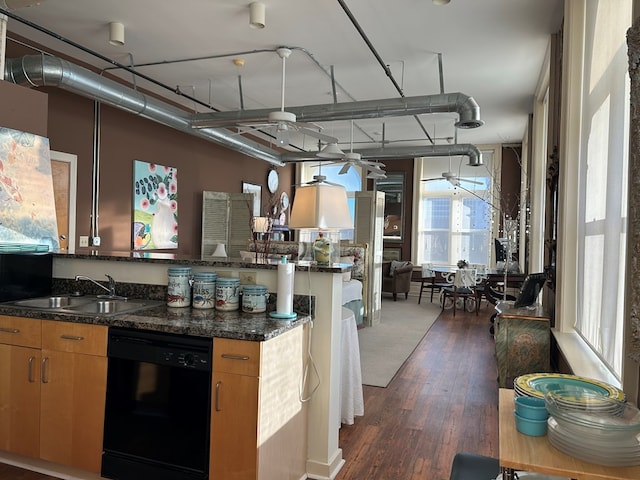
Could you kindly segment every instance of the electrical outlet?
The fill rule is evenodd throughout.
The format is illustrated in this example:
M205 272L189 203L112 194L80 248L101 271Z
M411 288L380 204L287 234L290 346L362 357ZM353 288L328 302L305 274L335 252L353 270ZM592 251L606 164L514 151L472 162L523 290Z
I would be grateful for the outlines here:
M88 247L89 245L89 237L87 236L80 236L79 239L79 247Z
M257 272L252 271L246 272L242 271L239 273L240 283L243 285L255 285L256 283L256 276Z

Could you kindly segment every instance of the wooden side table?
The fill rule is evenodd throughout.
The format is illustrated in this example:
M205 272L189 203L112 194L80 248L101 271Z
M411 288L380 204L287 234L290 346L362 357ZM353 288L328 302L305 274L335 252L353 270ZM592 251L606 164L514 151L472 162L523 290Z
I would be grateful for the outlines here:
M515 427L514 410L514 391L507 389L500 389L499 394L499 459L503 474L503 480L515 480L514 471L519 470L540 473L579 480L640 480L640 466L628 467L609 467L588 463L566 454L553 447L546 436L540 437L527 436L518 432Z

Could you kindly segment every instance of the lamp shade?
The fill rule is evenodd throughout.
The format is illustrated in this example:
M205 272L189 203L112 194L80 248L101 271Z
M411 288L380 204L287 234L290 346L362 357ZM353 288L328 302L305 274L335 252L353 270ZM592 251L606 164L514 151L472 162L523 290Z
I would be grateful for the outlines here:
M264 3L260 2L253 2L249 4L250 12L250 18L249 22L251 28L261 29L265 27L265 19L266 7Z
M342 186L322 184L321 183L301 187L296 191L289 223L289 228L302 229L353 229L353 221L348 207L346 190Z

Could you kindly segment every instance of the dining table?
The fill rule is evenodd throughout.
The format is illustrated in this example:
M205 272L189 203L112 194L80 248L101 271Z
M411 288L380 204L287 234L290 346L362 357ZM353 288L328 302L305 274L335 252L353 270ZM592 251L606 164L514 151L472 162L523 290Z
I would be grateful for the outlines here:
M499 393L499 461L502 473L502 480L516 480L518 471L532 472L576 480L640 480L640 465L631 467L610 467L587 462L568 455L553 447L546 436L529 436L518 432L515 425L514 408L514 389L500 388Z

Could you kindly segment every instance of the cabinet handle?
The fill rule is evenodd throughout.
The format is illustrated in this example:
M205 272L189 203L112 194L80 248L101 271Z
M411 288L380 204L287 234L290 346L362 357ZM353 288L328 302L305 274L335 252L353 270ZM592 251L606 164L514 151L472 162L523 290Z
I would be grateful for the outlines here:
M48 361L48 357L44 357L42 360L41 367L41 382L45 384L49 382L46 376L46 366Z
M221 380L216 383L215 402L215 411L221 411L221 410L219 402L220 395L220 391L222 384Z
M80 336L65 335L61 335L60 338L62 339L75 341L79 341L84 340L84 337Z
M33 365L35 358L34 356L30 356L28 360L28 381L29 383L33 383L35 382L34 371L34 365Z
M0 332L12 334L16 334L20 332L20 330L19 329L15 329L7 328L0 327Z
M241 360L245 361L250 359L250 357L248 356L238 355L226 354L222 354L221 357L226 359L237 360Z

